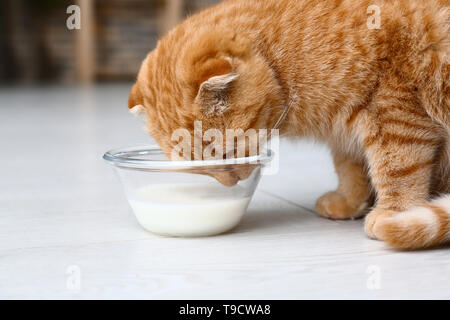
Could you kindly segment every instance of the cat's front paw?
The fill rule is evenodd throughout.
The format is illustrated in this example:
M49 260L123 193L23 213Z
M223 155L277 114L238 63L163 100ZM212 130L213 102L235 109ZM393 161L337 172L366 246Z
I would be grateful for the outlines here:
M316 205L316 211L322 216L330 219L337 220L344 220L352 218L356 218L361 217L364 213L367 206L367 202L363 202L358 206L353 206L349 204L347 199L342 195L338 192L334 191L325 194L317 200Z
M368 236L373 239L380 240L380 236L379 235L382 230L380 230L380 226L382 226L382 221L387 218L391 217L396 213L393 211L377 208L375 208L366 216L365 221L365 231Z

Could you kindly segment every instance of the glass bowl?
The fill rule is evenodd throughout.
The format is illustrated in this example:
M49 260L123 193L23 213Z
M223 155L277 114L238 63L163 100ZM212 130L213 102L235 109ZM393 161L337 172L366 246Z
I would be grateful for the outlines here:
M106 153L103 158L116 169L124 188L127 199L138 221L143 228L153 233L166 236L185 237L208 236L215 235L228 231L237 226L245 213L261 177L263 168L270 163L273 156L270 150L261 155L250 157L219 160L193 161L169 161L158 146L142 146L114 150Z

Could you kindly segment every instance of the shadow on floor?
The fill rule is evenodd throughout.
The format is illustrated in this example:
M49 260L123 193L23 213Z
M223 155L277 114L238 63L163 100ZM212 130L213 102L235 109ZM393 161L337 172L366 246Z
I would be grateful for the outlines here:
M283 229L284 232L290 229L294 230L300 226L304 226L316 222L320 218L311 213L299 208L284 208L274 209L270 208L266 210L258 209L250 209L243 218L241 222L230 234L235 234L251 232L260 230L275 229Z

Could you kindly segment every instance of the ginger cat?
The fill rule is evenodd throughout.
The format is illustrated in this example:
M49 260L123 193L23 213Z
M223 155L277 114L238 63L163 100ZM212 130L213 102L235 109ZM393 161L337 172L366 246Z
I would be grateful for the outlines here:
M129 108L140 105L148 122L148 130L168 155L175 144L170 137L176 128L188 128L192 133L194 120L202 120L204 129L273 128L287 106L292 106L280 127L280 133L288 138L309 137L327 143L331 148L339 181L338 189L319 198L316 206L318 214L331 219L347 219L361 216L369 210L365 223L366 233L372 238L382 240L397 248L414 249L450 243L450 2L446 0L369 0L228 0L189 18L165 36L143 62L137 81L130 93ZM380 25L378 29L368 28L368 8L371 4L380 7Z

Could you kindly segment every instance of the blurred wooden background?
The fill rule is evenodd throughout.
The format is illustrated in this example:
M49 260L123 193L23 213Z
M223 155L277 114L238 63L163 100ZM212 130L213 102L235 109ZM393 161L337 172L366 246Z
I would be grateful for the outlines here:
M0 84L17 83L91 83L101 81L128 81L135 77L141 62L149 51L153 49L158 39L186 16L220 1L217 0L43 0L1 0L0 5ZM81 30L68 30L65 23L69 15L65 12L72 3L81 7Z

